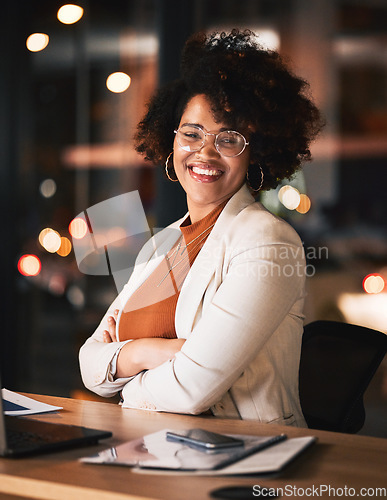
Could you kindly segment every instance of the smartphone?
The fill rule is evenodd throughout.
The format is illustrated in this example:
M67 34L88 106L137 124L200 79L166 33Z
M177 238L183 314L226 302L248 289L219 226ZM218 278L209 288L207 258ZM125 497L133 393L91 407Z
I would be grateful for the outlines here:
M235 447L244 445L244 440L200 429L191 429L186 431L182 431L178 433L168 431L166 435L167 441L175 441L208 450L217 450L225 448Z

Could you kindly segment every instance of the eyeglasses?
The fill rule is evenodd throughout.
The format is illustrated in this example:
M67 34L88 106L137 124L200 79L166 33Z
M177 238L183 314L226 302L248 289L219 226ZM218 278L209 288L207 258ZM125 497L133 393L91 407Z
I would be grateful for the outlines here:
M215 140L214 142L216 150L222 155L228 157L235 157L241 154L249 144L243 135L236 131L229 130L220 132L219 134L205 132L200 126L194 125L183 125L178 130L174 130L177 140L178 145L184 150L188 152L192 152L199 151L204 145L207 136L215 136Z

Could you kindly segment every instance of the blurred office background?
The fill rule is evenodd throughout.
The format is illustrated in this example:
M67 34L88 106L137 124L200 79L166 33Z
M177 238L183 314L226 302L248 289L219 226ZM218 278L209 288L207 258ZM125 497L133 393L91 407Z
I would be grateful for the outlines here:
M249 28L259 35L263 45L280 51L290 62L295 72L309 80L313 97L325 115L327 126L312 148L314 160L305 166L305 172L261 198L262 203L290 222L303 238L308 262L308 297L306 307L306 323L318 319L333 319L359 324L387 332L387 3L383 0L90 0L76 2L83 10L78 21L57 19L58 9L66 3L55 0L16 0L3 4L1 17L0 160L2 219L1 265L3 272L1 361L4 386L16 390L76 397L91 397L82 388L77 359L79 347L92 332L117 292L112 275L87 275L79 271L72 244L82 233L82 220L70 226L71 221L92 205L138 189L150 227L162 227L185 213L184 196L179 188L165 179L161 170L148 165L133 150L131 137L155 86L177 77L180 52L185 39L194 31L237 28ZM385 360L367 394L367 420L364 433L387 436L387 372Z

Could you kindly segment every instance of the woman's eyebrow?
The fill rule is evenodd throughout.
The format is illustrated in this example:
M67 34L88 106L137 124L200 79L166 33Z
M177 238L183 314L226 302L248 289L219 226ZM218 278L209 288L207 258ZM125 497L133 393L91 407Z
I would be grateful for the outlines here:
M184 123L179 126L193 126L197 127L202 128L204 129L203 125L202 125L198 123Z
M206 131L205 127L201 124L197 123L184 123L179 126L191 126L198 127ZM229 127L223 127L219 129L219 133L220 132L231 130L231 128Z

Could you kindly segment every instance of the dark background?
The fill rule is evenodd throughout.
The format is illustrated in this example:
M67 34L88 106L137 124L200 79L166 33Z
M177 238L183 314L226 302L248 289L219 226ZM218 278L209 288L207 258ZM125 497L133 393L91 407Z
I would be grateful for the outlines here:
M308 281L309 293L306 306L306 322L318 319L336 319L362 324L387 332L387 291L371 296L362 289L363 278L372 272L387 277L387 205L386 201L387 161L387 7L386 1L346 0L210 0L93 0L78 2L85 10L83 18L74 25L62 25L55 16L62 3L53 0L7 1L1 17L0 130L0 176L2 228L1 258L3 273L2 300L1 361L3 386L15 390L75 397L93 397L82 388L77 359L79 347L94 330L116 292L113 277L83 275L78 269L73 251L67 258L47 253L37 241L40 230L50 226L69 238L68 226L73 217L92 205L123 193L138 189L151 227L162 227L181 216L186 210L182 189L164 179L163 170L151 167L132 154L132 133L155 86L176 78L181 47L192 31L239 27L274 34L279 42L278 50L289 60L295 72L309 80L312 94L326 117L327 127L312 149L314 159L292 183L311 198L312 208L305 216L279 205L276 191L261 200L297 228L307 248L328 249L319 257L310 258L316 272ZM382 366L371 392L369 405L377 423L386 412L387 386L386 368ZM27 252L40 256L43 271L37 277L23 277L16 268L19 257ZM111 94L104 85L108 74L123 70L132 77L132 85L123 94ZM33 54L26 49L25 40L33 32L49 33L50 43L45 50ZM43 180L54 179L58 188L52 198L43 198L39 189ZM91 154L86 159L81 153L85 146Z

